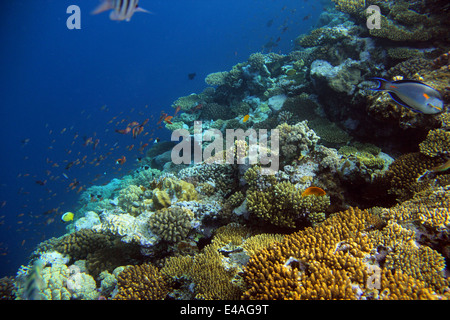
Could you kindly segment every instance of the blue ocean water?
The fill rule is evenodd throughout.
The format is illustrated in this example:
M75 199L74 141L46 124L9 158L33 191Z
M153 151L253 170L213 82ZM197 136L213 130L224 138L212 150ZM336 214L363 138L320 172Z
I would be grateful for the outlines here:
M63 212L77 210L80 193L91 185L100 185L131 172L136 166L136 158L143 155L138 149L143 143L152 143L155 138L170 139L170 131L158 127L157 122L162 111L172 114L174 110L171 105L178 97L201 92L206 86L204 79L208 73L230 70L233 65L246 60L251 53L271 50L278 53L288 53L293 47L293 41L297 36L310 31L322 10L322 3L310 0L141 0L139 5L153 14L136 13L129 22L109 21L109 12L94 16L89 13L99 4L97 0L16 0L2 2L0 25L1 42L0 59L0 144L2 159L0 189L0 276L14 275L18 267L27 262L27 258L39 242L66 233L65 226L59 219ZM149 118L146 134L135 139L116 133L114 129L123 129L131 121L141 122ZM77 5L81 10L81 30L69 30L66 25L67 9L71 5ZM126 155L127 162L118 166L115 160ZM194 73L196 77L189 79L188 75Z

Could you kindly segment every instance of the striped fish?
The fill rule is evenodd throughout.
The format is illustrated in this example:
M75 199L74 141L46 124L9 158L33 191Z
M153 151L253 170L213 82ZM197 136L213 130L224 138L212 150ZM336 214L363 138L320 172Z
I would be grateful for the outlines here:
M40 293L43 285L43 281L41 276L41 272L45 265L43 261L39 259L33 265L30 270L29 270L24 284L25 288L23 295L23 300L41 300L42 298Z
M112 10L110 14L110 20L122 21L124 20L129 21L135 12L142 12L151 13L143 8L138 7L139 0L102 0L102 2L91 14L98 14L105 11Z

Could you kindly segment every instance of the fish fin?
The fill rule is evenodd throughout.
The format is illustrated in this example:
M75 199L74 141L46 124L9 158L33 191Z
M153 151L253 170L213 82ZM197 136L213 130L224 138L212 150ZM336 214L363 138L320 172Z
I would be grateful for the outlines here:
M141 12L146 13L153 14L153 13L145 9L140 7L136 7L135 12Z
M379 85L377 88L370 88L370 90L377 91L382 91L386 90L386 85L390 83L388 80L381 78L373 77L375 78L370 78L369 81L378 81Z
M103 0L101 4L93 11L92 10L91 14L98 14L102 12L110 10L114 8L113 4L111 0Z
M113 12L112 10L109 16L110 20L119 21L123 20L118 13L114 10ZM130 19L126 20L129 21L129 20Z
M399 96L392 92L388 92L388 93L395 102L414 112L419 113L423 113L423 112L414 108L413 108L401 100Z

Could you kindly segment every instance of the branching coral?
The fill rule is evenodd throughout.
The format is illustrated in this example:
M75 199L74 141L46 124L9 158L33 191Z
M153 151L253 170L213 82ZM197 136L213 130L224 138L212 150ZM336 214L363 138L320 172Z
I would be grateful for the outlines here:
M150 264L141 264L143 265L130 266L120 273L118 277L118 291L114 298L116 300L160 300L166 297L169 288L162 274L158 268Z
M244 278L247 288L242 297L246 299L369 299L373 298L384 299L418 299L441 298L423 281L398 271L392 271L369 263L373 246L368 231L381 229L383 225L380 218L366 211L352 208L344 212L337 213L315 228L309 228L284 237L283 242L268 249L264 249L251 258L244 270ZM377 270L378 283L373 283L373 270Z
M161 271L169 281L175 281L185 288L183 293L176 289L171 293L186 299L238 299L242 293L242 282L239 274L250 256L262 249L282 240L283 236L275 234L262 234L254 235L252 231L246 227L238 224L230 224L217 229L211 243L204 248L201 252L193 256L183 256L171 257L166 260L164 266ZM186 296L186 291L192 294L192 296Z
M434 157L442 155L450 154L450 132L443 129L435 129L429 131L427 137L423 142L419 144L420 152L427 156Z

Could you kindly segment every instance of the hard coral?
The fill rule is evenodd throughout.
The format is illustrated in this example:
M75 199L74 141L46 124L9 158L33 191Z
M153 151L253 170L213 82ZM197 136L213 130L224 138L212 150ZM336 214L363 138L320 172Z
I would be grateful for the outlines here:
M304 218L308 219L311 212L324 212L330 204L329 196L314 196L314 195L302 197L302 191L297 189L294 185L286 181L275 183L263 190L259 190L256 188L249 189L247 193L247 206L250 212L254 214L258 217L276 226L293 228L296 227L296 222Z
M383 224L380 218L364 210L350 208L344 212L337 213L318 226L294 233L285 237L283 242L270 248L262 250L251 258L244 270L244 278L247 288L242 297L246 299L393 299L441 298L423 281L398 271L394 271L374 265L369 263L373 247L370 236L370 230L382 229ZM377 275L378 283L372 283L374 269Z
M399 199L406 200L412 197L414 193L426 189L429 185L431 181L424 179L419 181L419 179L424 173L441 164L444 162L441 158L437 157L432 158L421 153L418 152L414 153L410 153L402 155L393 162L385 173L383 178L389 186L388 192L394 195Z
M152 182L152 186L154 186L152 199L154 208L157 210L168 207L174 203L181 201L186 201L197 200L197 192L193 184L180 179L173 177L169 177L163 176L158 179Z
M450 132L443 129L435 129L429 131L427 137L423 142L419 144L420 152L427 156L434 157L442 155L446 155L450 153Z
M303 153L307 153L313 149L320 138L315 134L315 132L308 127L308 122L309 121L305 120L294 125L289 125L285 123L280 124L275 128L279 130L280 153L281 159L284 163L284 164L288 164L299 157Z
M130 266L120 273L118 277L118 291L114 298L116 300L160 300L165 298L168 292L168 286L164 279L162 274L158 268L150 264L141 264L143 265Z
M159 210L154 214L150 217L149 222L150 227L153 232L161 237L163 240L176 243L185 238L191 229L191 222L195 215L188 209L182 207L172 206L170 207Z

